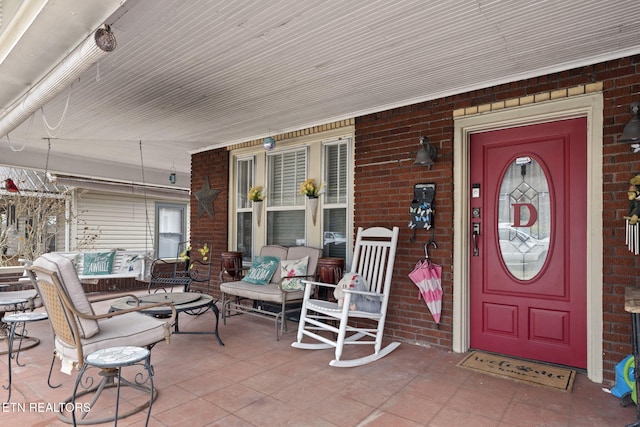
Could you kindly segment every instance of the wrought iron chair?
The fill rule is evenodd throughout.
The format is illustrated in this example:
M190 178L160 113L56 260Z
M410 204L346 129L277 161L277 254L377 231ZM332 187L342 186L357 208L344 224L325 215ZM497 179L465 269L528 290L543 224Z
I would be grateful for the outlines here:
M27 270L43 300L54 335L54 354L49 372L48 384L52 387L50 380L56 357L61 360L63 373L71 374L74 369L79 370L83 365L85 356L95 351L120 346L134 346L151 348L160 341L169 341L176 313L172 305L164 302L142 306L133 305L130 309L102 314L95 314L92 303L112 299L112 297L100 298L89 301L83 289L71 260L55 253L48 253L37 258ZM105 370L102 374L102 380L78 394L75 398L92 393L96 394L89 405L93 406L104 388L116 386L113 371ZM172 313L168 318L159 319L140 313L141 310L163 305L169 306ZM93 424L114 421L113 415L101 418L81 420L81 424ZM157 397L158 391L129 382L128 385ZM149 405L148 401L119 416L123 418L143 409ZM72 419L63 412L59 412L58 417L69 424ZM70 403L74 396L70 396L64 403Z
M152 288L156 292L160 290L167 291L168 288L172 290L174 286L182 286L184 292L189 292L192 283L206 283L206 293L210 293L211 257L209 252L200 259L194 259L189 253L198 249L190 249L189 242L183 242L178 245L178 252L175 263L174 261L169 262L160 258L153 261L150 269L151 277L149 281L148 292L151 292ZM209 243L204 243L199 249L205 248L210 251Z
M320 349L335 348L335 359L330 362L331 367L353 367L369 363L384 357L399 346L400 342L392 342L382 349L383 334L390 292L399 230L397 226L392 229L377 227L365 229L360 227L357 234L351 271L364 277L368 285L368 291L360 291L344 289L344 301L341 308L337 302L327 301L315 298L313 290L315 286L334 288L338 285L318 282L305 281L305 291L296 342L292 343L292 347L304 349ZM373 313L357 310L350 306L356 294L380 299L380 312ZM345 345L373 345L373 354L348 360L342 360L343 350ZM320 342L302 342L305 336Z

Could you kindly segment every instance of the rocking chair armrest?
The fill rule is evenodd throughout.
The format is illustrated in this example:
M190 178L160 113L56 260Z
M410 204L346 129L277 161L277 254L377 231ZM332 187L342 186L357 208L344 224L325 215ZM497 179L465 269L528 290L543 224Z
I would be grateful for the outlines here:
M332 288L336 288L337 286L336 284L321 282L305 280L301 280L304 285L310 284L311 285L327 287Z
M343 293L355 294L371 296L383 297L383 294L375 292L367 291L361 291L350 289L343 289Z

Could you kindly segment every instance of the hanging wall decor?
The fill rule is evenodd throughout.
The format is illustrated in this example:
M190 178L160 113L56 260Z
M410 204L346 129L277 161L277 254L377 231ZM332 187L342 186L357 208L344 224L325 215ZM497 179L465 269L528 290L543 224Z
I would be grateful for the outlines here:
M214 219L214 202L221 190L212 190L210 187L208 176L205 179L201 189L195 192L195 196L199 203L198 208L198 219L206 212Z
M625 236L628 249L636 255L640 254L640 226L638 222L640 215L640 175L635 175L630 181L630 185L627 193L629 201L630 202L628 215L624 217L626 224L626 231Z

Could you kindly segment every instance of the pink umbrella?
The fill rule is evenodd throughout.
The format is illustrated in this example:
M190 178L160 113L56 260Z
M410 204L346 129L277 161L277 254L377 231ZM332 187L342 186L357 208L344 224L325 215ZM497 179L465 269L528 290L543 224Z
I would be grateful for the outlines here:
M414 283L418 286L419 290L418 298L422 297L431 312L435 322L439 325L441 313L443 290L442 292L441 281L442 267L433 263L427 259L422 262L418 262L416 266L409 276Z

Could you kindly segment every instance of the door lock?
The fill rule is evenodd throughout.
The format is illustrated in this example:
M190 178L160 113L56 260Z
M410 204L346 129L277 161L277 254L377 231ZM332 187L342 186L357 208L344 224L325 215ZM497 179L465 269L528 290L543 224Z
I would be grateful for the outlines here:
M473 240L473 256L479 256L478 237L480 234L480 230L481 224L479 223L473 223L472 242Z

